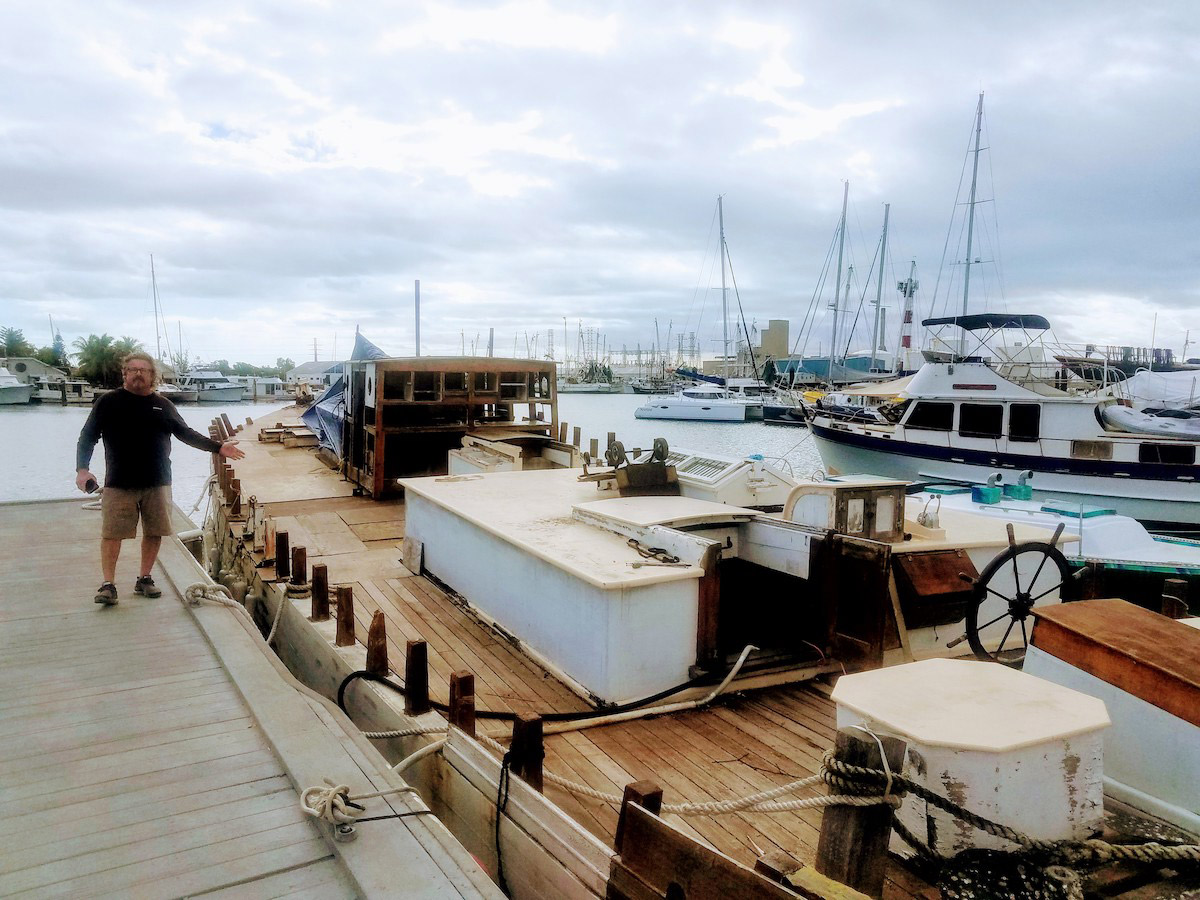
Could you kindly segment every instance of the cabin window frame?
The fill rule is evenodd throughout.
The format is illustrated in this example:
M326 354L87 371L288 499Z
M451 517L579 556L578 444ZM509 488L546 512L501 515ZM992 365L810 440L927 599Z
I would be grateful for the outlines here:
M1196 461L1196 450L1195 445L1174 443L1145 441L1139 444L1138 453L1138 459L1140 463L1171 465L1179 465L1194 466ZM1183 458L1176 459L1164 458L1163 450L1171 451L1166 456L1173 456L1181 454ZM1146 451L1155 451L1150 454ZM1151 455L1155 458L1146 458Z
M1004 433L1004 407L1002 403L988 402L969 402L965 401L959 404L958 415L958 434L963 437L989 439L1000 439ZM986 415L996 417L995 428L989 431L964 428L964 418L971 416ZM974 425L991 423L970 422Z
M955 405L954 401L916 400L904 423L905 427L914 429L944 432L953 431L956 419L955 410ZM949 423L945 426L923 424L919 422L914 425L913 421L924 409L930 409L936 407L949 407Z
M1113 442L1109 440L1071 440L1070 454L1072 459L1088 460L1111 461L1113 457Z
M1008 418L1008 428L1007 435L1009 441L1034 443L1040 441L1040 414L1042 405L1038 403L1013 403L1009 405ZM1023 429L1019 433L1014 427L1014 414L1021 410L1030 410L1034 410L1033 429Z

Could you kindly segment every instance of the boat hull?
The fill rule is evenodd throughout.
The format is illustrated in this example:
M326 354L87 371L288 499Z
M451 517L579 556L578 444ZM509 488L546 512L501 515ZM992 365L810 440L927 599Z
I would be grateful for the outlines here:
M564 383L560 382L557 386L558 393L606 394L617 392L617 389L610 383L605 382L601 383Z
M635 417L641 419L696 421L743 422L748 418L747 405L739 402L721 401L700 401L693 403L682 403L677 400L665 398L646 403L635 411Z
M807 427L808 423L802 409L798 407L785 406L763 405L763 420L765 424L779 425L795 427Z
M1001 460L994 454L976 454L972 451L912 444L832 429L815 422L810 425L822 461L831 474L867 473L912 481L952 481L982 483L995 472L1007 469L1014 471L1030 470L1035 473L1032 485L1035 498L1064 498L1072 502L1113 508L1117 513L1143 521L1200 527L1200 487L1195 483L1175 481L1068 474L1056 471L1057 460L1033 455Z
M238 402L245 398L246 389L238 385L228 387L201 388L196 391L198 402Z
M17 385L6 385L0 388L0 405L20 405L29 403L33 393L33 385L23 384Z

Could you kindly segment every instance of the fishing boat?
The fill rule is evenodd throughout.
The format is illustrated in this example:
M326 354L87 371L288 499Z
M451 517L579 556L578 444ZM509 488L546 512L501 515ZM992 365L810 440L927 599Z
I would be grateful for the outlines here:
M32 378L31 382L34 386L34 399L45 403L90 404L96 399L97 391L87 380L63 376L57 377L43 375Z
M166 382L161 382L156 388L156 392L170 400L175 404L197 402L199 398L199 394L198 390L182 388L172 383Z
M6 368L0 366L0 405L21 405L29 403L34 391L34 386L22 382Z
M182 389L196 391L199 402L239 402L245 398L247 388L233 382L219 371L211 370L197 370L182 375L179 379L179 384Z
M1099 701L992 663L942 659L973 650L959 639L974 605L988 658L1005 655L1007 636L1022 633L1073 577L1030 546L1070 547L1079 537L1045 527L946 509L937 521L916 522L925 505L906 502L904 483L872 476L799 483L765 459L729 459L665 447L625 455L612 443L606 464L402 478L403 497L373 503L332 470L313 469L309 451L270 444L273 428L257 423L246 427L247 464L220 477L213 520L226 580L248 604L293 672L340 704L401 769L451 831L514 898L620 896L635 871L665 897L672 881L704 897L695 872L721 873L715 896L796 897L790 888L764 879L777 849L807 864L806 896L838 897L817 844L836 817L822 818L815 804L764 812L750 805L713 815L713 804L741 804L765 791L785 797L792 780L817 771L837 729L860 725L875 734L904 735L915 756L896 758L892 772L919 779L922 759L953 775L958 798L979 797L992 817L1048 837L1084 838L1128 809L1103 791L1098 737L1109 721ZM944 853L964 849L968 830L905 803L900 820ZM876 874L896 896L922 896L921 877L885 855ZM1041 593L1034 610L987 607L1015 572L1024 591ZM661 817L647 819L620 796L651 804L656 784L667 788ZM337 588L337 632L318 601ZM1173 876L1150 869L1138 890L1157 897L1150 884ZM953 737L926 724L934 712L955 725ZM1129 798L1148 807L1144 782L1134 777ZM393 471L409 467L402 457L374 462ZM347 415L342 447L359 426ZM397 442L383 447L386 457L407 451ZM968 715L986 697L989 716ZM833 690L821 678L843 674ZM1040 618L1029 645L1038 649ZM961 770L974 758L986 769Z

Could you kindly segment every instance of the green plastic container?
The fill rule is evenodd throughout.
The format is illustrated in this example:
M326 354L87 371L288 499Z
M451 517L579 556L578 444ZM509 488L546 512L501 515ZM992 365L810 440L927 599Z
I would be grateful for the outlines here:
M988 505L998 503L1002 498L1002 491L1000 487L987 485L974 485L971 489L971 497L973 502Z
M1003 493L1004 497L1015 500L1032 500L1032 489L1031 485L1025 484L1005 484L1003 487Z

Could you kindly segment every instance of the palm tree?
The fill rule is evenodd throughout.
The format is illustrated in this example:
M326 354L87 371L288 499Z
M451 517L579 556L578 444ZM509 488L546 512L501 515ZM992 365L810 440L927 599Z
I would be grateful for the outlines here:
M113 343L113 350L122 358L131 353L145 350L144 349L142 342L130 336L123 336Z
M35 349L25 338L22 330L12 327L5 326L0 328L0 342L3 346L3 357L29 357L34 355Z
M125 354L119 351L111 336L107 334L99 335L92 334L85 338L77 338L72 344L77 350L79 374L92 383L108 387L118 387L121 382L121 360Z

